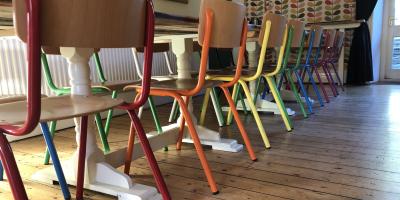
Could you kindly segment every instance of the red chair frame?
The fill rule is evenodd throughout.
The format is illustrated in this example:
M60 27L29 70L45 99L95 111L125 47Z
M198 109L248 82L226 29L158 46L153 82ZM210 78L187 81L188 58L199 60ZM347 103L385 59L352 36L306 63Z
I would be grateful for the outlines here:
M6 138L5 134L16 136L21 136L30 133L37 125L40 119L41 103L41 71L40 52L41 44L40 40L39 15L40 12L38 0L26 0L27 16L27 31L28 29L27 42L28 68L28 80L27 103L27 116L25 122L22 126L6 125L0 125L0 157L5 169L14 199L19 200L24 200L28 199L12 150L10 145Z

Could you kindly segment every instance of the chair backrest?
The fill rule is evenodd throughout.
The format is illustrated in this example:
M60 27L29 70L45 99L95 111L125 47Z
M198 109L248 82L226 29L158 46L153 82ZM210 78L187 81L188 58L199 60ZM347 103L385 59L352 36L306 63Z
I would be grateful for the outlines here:
M147 0L55 0L40 0L40 20L41 42L43 46L62 47L102 48L144 47L145 38L146 10ZM25 42L27 37L26 22L26 11L25 0L14 0L15 18L15 24L17 35Z
M316 48L320 47L321 43L322 36L323 32L323 28L322 26L314 25L311 27L311 31L314 31L314 38L313 45L311 45L315 48ZM307 43L308 45L310 41L308 41Z
M288 24L289 27L293 27L293 34L291 47L300 47L303 39L303 36L305 27L305 23L301 21L297 20L290 20L289 19Z
M28 32L26 36L27 50L28 66L27 97L27 101L26 105L27 111L26 120L22 126L2 125L0 127L0 134L4 133L16 136L24 135L29 133L36 127L38 123L40 118L41 106L41 76L40 53L40 41L41 35L39 23L40 16L39 9L39 1L27 0L23 2L28 5L26 11L23 13L28 13L25 20L30 22L24 24L24 28Z
M326 36L325 47L330 48L334 47L335 40L336 34L337 31L334 29L330 29L326 31Z
M240 46L243 26L243 20L245 20L246 11L246 7L242 4L234 1L218 0L203 0L200 7L199 26L199 43L202 47L205 39L206 19L206 12L209 8L213 13L213 19L211 33L212 36L209 45L214 48L234 48Z
M287 18L281 15L270 13L266 13L263 18L263 20L259 36L258 42L261 46L262 45L264 38L265 30L267 21L271 21L271 29L267 45L268 48L281 47L284 35L285 27L287 23Z
M336 35L335 47L339 49L342 48L343 44L344 44L345 32L343 31L338 31Z
M60 47L101 48L114 48L145 47L145 58L142 83L142 90L140 98L131 104L130 108L138 107L146 102L149 92L152 61L152 51L154 36L154 15L153 6L151 0L55 0L40 0L40 26L39 30L41 34L40 40L41 46ZM24 2L30 0L13 0L15 14L15 23L17 35L24 41L28 40L26 27L27 21L27 7Z
M205 81L209 51L210 48L231 48L240 47L239 49L238 60L234 79L228 83L223 83L226 87L231 86L237 82L241 75L242 67L244 60L245 46L247 35L247 21L245 17L246 13L246 8L243 4L234 1L218 0L203 0L200 7L199 26L198 32L199 36L199 43L201 47L201 56L199 73L198 78L198 82L195 88L187 92L186 95L194 95L201 91Z

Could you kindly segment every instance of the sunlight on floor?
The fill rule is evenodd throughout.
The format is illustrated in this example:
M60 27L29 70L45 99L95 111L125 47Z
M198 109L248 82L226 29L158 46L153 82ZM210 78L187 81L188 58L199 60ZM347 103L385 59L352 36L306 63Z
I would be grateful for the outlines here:
M388 128L395 130L399 130L397 131L400 132L400 91L398 91L396 90L389 95L388 112L390 124Z

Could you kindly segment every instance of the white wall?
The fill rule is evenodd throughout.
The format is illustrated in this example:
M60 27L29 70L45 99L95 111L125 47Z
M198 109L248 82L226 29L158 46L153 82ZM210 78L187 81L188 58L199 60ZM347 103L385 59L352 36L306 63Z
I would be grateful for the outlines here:
M368 23L369 25L371 36L371 46L372 50L373 66L373 76L374 74L373 80L374 82L379 81L381 68L381 57L382 59L381 45L383 37L382 38L383 20L384 0L378 0L377 4Z

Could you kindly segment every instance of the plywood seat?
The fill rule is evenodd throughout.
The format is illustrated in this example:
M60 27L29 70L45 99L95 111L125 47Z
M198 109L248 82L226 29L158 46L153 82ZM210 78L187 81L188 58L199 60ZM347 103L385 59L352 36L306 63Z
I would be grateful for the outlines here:
M183 90L191 90L195 88L199 80L195 79L174 79L176 80L172 80L160 81L151 83L151 89L168 90L176 91ZM217 87L224 82L220 81L208 80L206 80L204 84L203 88L210 88ZM134 88L140 88L142 84L138 84L134 85L131 85L126 87L124 90L128 90Z
M207 71L207 75L209 75L213 77L233 77L235 75L236 71L236 69L230 69L226 68L228 69L218 70L211 70ZM241 73L242 76L253 76L255 73L255 71L251 70L247 70L243 69Z
M65 96L42 98L41 103L41 114L40 121L43 122L66 119L104 111L117 106L123 103L123 99L112 99L111 96L76 96ZM1 99L0 102L5 102L0 104L0 125L14 125L23 124L26 119L27 106L26 97L14 97L10 98Z
M164 81L169 80L178 79L178 74L175 73L175 74L164 75L154 76L151 77L152 80L160 81ZM191 74L192 78L196 78L198 75L198 71L191 71Z
M26 100L26 96L2 96L4 97L0 97L0 104L10 103L13 102L22 101Z
M206 74L214 77L222 76L220 77L233 76L234 76L236 72L236 67L228 67L221 70L208 70ZM242 70L241 75L242 76L250 77L255 75L257 70L257 68L250 68L247 66L243 66ZM270 65L272 66L265 66L262 71L263 73L267 73L272 72L275 70L276 66Z

